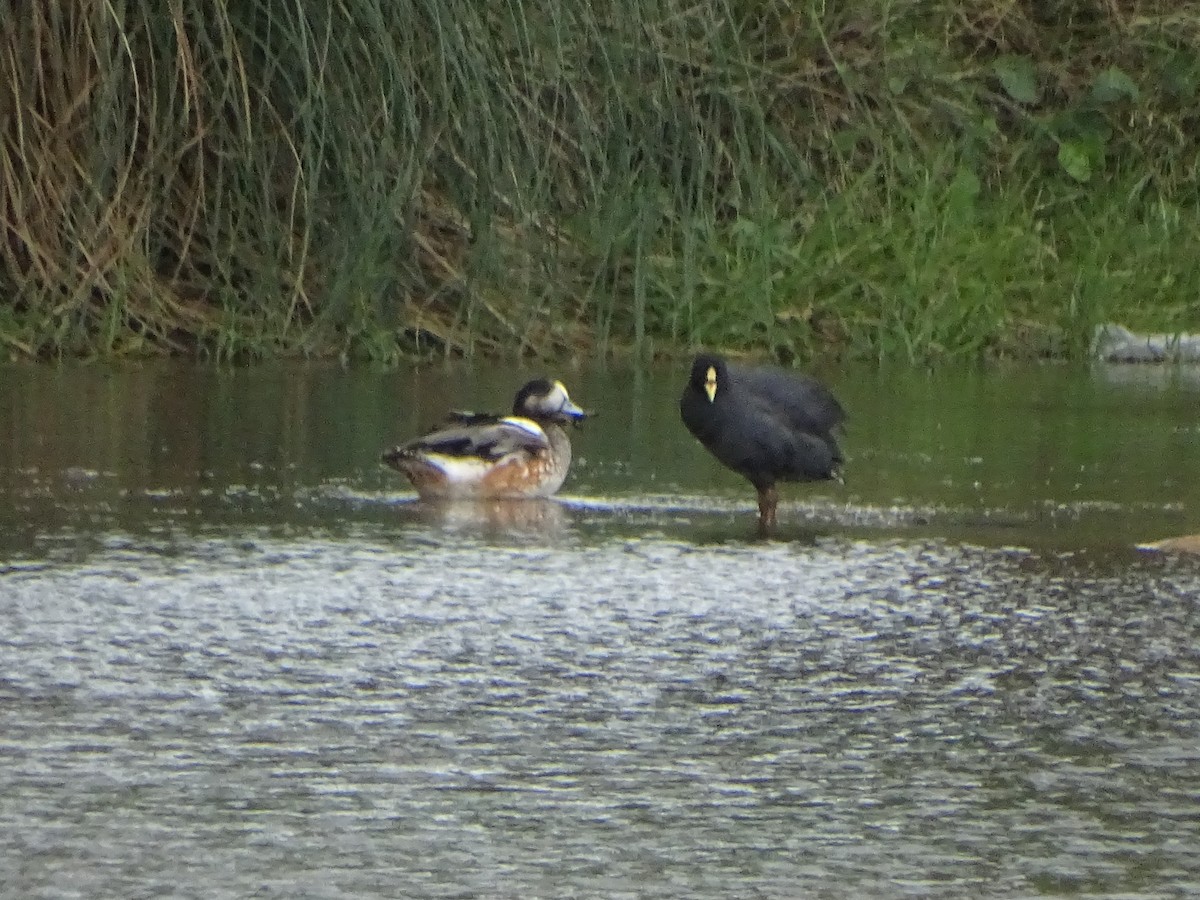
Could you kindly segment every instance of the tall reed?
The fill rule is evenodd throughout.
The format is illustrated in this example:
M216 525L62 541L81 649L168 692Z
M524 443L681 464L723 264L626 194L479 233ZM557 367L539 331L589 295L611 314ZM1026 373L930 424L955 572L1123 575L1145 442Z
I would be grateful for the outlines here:
M0 342L24 356L174 352L233 358L301 354L394 359L435 354L645 351L704 343L793 354L832 344L849 353L913 358L1079 348L1091 323L1106 315L1181 327L1197 318L1193 240L1200 218L1195 190L1200 133L1200 3L1070 0L1052 5L1003 2L721 0L701 7L678 0L341 0L137 3L124 0L19 1L0 17Z

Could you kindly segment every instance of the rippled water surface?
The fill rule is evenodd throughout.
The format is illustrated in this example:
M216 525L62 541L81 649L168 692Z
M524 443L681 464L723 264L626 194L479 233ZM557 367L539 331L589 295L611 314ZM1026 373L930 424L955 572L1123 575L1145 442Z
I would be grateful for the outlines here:
M1200 530L1200 389L1186 371L1045 369L944 375L827 371L850 411L847 485L786 486L776 540L755 540L753 492L692 445L673 410L682 372L558 372L597 418L575 434L576 465L558 501L427 508L375 462L381 449L456 406L503 407L528 372L375 373L305 368L217 371L154 366L140 369L8 368L0 376L0 892L15 897L871 897L1198 896L1200 888L1200 559L1137 552L1135 542Z

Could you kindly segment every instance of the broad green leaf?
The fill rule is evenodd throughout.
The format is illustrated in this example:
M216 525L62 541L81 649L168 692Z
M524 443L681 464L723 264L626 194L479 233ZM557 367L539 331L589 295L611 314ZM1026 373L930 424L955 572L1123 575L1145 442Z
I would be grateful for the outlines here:
M1084 183L1090 180L1092 172L1092 163L1087 148L1079 142L1069 141L1063 141L1059 143L1058 161L1066 173L1078 182Z
M1099 104L1106 104L1123 99L1137 101L1139 97L1139 89L1132 79L1122 70L1114 66L1098 74L1092 86L1091 93L1092 100Z
M1036 69L1029 57L1010 55L997 59L993 65L993 70L1001 85L1010 98L1020 103L1031 104L1037 102L1039 95Z

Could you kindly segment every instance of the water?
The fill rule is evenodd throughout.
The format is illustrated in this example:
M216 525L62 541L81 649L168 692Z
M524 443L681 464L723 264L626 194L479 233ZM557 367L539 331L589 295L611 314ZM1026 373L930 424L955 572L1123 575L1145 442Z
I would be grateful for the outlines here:
M577 463L559 501L446 509L423 507L376 460L379 450L455 406L504 406L527 372L370 373L294 367L226 372L156 365L134 369L8 367L0 376L0 895L17 897L1196 896L1200 878L1200 560L1137 552L1135 541L1200 530L1198 386L1186 371L1038 369L982 373L828 372L850 411L848 485L786 486L776 541L755 541L753 492L691 444L673 409L682 373L562 372L576 400L599 414L575 439Z

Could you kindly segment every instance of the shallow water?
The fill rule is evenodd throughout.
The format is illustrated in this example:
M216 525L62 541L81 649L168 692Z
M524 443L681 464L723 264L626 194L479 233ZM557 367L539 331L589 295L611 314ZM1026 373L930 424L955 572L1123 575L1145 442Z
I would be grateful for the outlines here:
M681 373L562 372L575 398L598 416L575 435L576 465L559 501L440 508L421 505L376 461L379 450L455 406L503 407L526 373L372 373L296 367L228 372L154 365L143 369L11 368L0 371L0 851L10 896L112 897L1194 896L1200 889L1200 560L1136 552L1133 542L1200 529L1198 385L1185 371L1037 369L987 373L827 372L850 411L848 485L787 486L777 540L755 541L753 492L692 445L673 411Z

